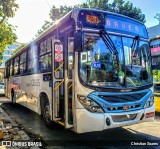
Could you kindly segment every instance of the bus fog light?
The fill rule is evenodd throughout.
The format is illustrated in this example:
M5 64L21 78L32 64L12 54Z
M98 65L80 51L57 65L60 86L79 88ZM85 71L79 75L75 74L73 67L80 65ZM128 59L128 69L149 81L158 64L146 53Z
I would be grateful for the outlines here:
M106 121L107 126L110 126L111 124L110 120L107 116Z
M102 109L96 102L89 98L82 95L77 95L77 97L79 101L85 109L86 109L91 112L96 113L103 113L103 110Z

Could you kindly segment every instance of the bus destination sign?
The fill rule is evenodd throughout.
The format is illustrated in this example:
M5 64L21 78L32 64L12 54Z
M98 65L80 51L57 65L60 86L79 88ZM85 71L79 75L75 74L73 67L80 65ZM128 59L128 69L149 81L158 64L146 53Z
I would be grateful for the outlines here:
M100 21L98 17L99 16L89 15L87 13L86 17L86 21L90 23L93 23L98 24Z
M119 17L115 17L111 16L109 17L107 16L105 24L105 28L110 30L114 30L112 31L116 30L116 32L125 33L133 34L135 35L139 35L141 37L146 38L148 37L144 25L137 22L135 22L126 18L120 19Z

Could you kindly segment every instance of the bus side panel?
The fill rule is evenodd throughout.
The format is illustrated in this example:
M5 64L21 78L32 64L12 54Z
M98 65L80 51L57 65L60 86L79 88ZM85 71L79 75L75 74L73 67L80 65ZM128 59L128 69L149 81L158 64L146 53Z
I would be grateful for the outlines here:
M99 113L97 114L89 112L85 109L76 109L76 115L77 129L77 133L82 133L96 131L102 131L104 128L104 114L99 114Z
M51 102L51 88L49 86L49 82L47 81L43 81L43 74L32 74L34 75L22 76L21 78L21 82L19 90L15 93L17 93L17 103L18 103L34 111L35 112L40 114L41 113L40 108L40 98L39 100L40 95L42 92L46 94L48 98L49 102Z
M26 78L23 78L26 76L21 76L19 77L11 77L9 83L9 90L10 92L11 88L14 88L16 103L20 104L26 107L27 99L24 82Z
M5 87L4 89L5 95L5 96L9 98L9 78L6 78L4 81L5 86L4 84Z

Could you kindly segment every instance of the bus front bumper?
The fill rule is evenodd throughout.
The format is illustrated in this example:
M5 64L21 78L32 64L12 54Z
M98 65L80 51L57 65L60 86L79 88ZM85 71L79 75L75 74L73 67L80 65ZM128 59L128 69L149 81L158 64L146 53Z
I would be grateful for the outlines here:
M154 119L155 113L154 104L153 106L149 108L143 109L136 111L127 112L119 113L92 113L88 111L85 109L76 109L76 116L77 126L75 131L78 133L82 133L96 131L104 131L102 130L113 128L120 127L128 125L136 124L142 122L149 121L153 121Z

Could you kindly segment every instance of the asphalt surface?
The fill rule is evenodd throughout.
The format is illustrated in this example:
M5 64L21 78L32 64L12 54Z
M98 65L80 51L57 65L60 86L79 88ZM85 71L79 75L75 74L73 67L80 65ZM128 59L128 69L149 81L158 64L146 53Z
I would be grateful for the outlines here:
M82 134L77 134L71 131L72 130L67 130L62 127L61 126L50 129L48 129L43 121L42 117L37 114L34 112L20 105L12 106L13 105L9 102L2 101L0 105L17 123L23 127L25 131L29 132L31 134L38 136L43 139L43 140L46 144L47 148L57 148L57 145L60 149L62 147L69 148L73 147L73 148L77 147L79 148L83 146L83 148L93 147L108 148L114 149L119 148L141 148L160 149L160 114L156 112L156 118L154 122L145 123L129 126L128 126L121 128L116 128L107 130L100 132L94 132ZM158 143L158 145L141 145L144 143ZM135 144L135 143L139 143L141 144L137 146L133 146L130 144Z

